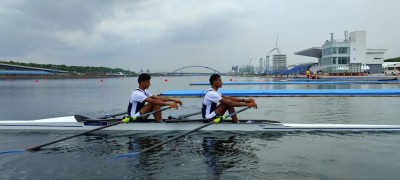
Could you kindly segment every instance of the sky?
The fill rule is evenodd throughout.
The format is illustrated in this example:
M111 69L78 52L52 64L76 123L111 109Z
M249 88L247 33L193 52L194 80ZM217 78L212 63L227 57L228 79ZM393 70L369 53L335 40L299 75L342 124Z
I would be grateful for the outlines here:
M141 69L148 69L152 72L170 72L182 67L198 65L210 67L222 72L229 72L232 66L251 64L258 67L259 58L264 58L275 46L278 35L278 46L281 53L287 55L288 65L311 62L317 62L316 58L300 56L293 53L312 47L321 47L324 42L330 38L330 33L334 33L335 39L344 39L344 31L367 31L367 48L387 49L385 58L400 57L400 21L399 0L267 0L263 1L251 0L143 0L121 0L117 1L101 0L0 0L0 60L11 61L82 66L101 66L126 69L138 72Z

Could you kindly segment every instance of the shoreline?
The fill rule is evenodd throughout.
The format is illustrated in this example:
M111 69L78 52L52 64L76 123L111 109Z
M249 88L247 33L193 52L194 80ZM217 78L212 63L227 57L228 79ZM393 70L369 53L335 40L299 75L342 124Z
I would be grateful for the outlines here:
M0 76L0 80L15 79L87 79L106 78L137 77L137 75L110 75L100 74L88 75L66 74L45 74L47 75L40 74L34 75L36 74L1 74ZM375 75L363 76L318 76L318 79L344 78L358 78L360 79L377 78L387 79L392 78L399 78L400 76L386 76L383 74L373 74ZM272 78L276 79L275 78L279 79L286 78L293 78L306 79L306 75L286 76L268 76L260 75L262 76L256 75L251 76L247 75L239 75L239 77L249 77ZM166 76L171 77L171 74L170 76L163 74L159 74L155 73L150 75L155 76ZM229 76L238 76L236 75L226 75ZM179 77L181 76L177 76L175 77Z

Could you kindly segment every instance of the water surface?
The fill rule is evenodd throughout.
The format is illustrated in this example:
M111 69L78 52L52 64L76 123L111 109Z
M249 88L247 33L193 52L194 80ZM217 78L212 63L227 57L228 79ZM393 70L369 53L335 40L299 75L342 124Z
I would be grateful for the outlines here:
M400 133L350 133L297 132L281 133L255 132L198 132L163 146L150 153L131 158L109 161L107 159L117 154L137 151L180 134L180 132L101 131L75 138L52 145L39 152L1 155L0 160L0 179L214 179L383 179L395 179L399 178L400 160ZM137 87L137 78L112 79L90 79L40 80L38 84L31 80L0 80L0 120L37 119L81 114L93 117L125 110L132 90ZM348 123L371 124L398 124L400 97L259 97L255 99L260 107L256 110L250 109L240 114L239 118L263 119L276 120L289 123ZM0 150L6 150L26 148L76 134L72 131L21 131L1 130L0 135ZM150 91L155 94L174 89L207 89L207 86L189 86L189 82L207 81L209 77L153 77ZM377 88L400 88L398 84L382 84L364 85L268 85L224 86L223 89L284 89ZM189 113L200 110L201 98L185 98L183 107L178 111L168 110L164 115ZM259 81L259 78L247 78L223 77L223 81Z

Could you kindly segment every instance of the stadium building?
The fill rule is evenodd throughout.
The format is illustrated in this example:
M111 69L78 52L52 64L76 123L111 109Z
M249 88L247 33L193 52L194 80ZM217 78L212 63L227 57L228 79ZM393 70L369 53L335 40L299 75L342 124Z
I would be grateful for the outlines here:
M386 49L370 49L366 47L366 31L354 31L349 34L346 30L344 33L344 39L334 39L334 35L335 34L331 33L331 39L326 41L321 47L315 47L303 50L295 53L297 55L307 56L310 57L314 57L318 59L318 64L311 68L316 71L321 71L325 73L331 74L344 73L360 73L364 72L375 73L382 73L382 66Z

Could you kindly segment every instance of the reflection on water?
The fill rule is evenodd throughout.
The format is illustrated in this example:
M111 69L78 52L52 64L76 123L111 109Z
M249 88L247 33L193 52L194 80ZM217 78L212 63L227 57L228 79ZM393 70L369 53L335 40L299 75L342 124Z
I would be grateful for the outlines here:
M388 169L400 168L400 165L389 158L400 157L400 152L392 150L400 148L400 141L398 133L365 133L343 132L337 133L315 132L283 132L279 133L267 132L196 132L184 138L169 143L147 153L134 157L116 160L108 163L108 158L118 154L130 152L138 152L146 148L181 134L181 131L165 132L109 132L103 131L80 137L56 144L35 153L29 153L4 156L0 159L0 168L4 173L0 174L0 179L9 179L25 177L29 177L34 179L42 177L54 177L78 179L83 179L96 177L116 179L192 179L196 177L202 179L225 178L248 179L265 179L264 176L276 178L317 177L334 177L343 178L342 175L333 173L320 168L326 164L331 168L340 168L345 163L353 163L348 158L358 161L354 157L371 159L362 166L372 167L381 166ZM50 137L44 132L22 134L18 132L11 132L7 133L0 133L0 141L11 139L7 144L21 145L27 141L26 134L36 141L40 139L45 142L74 134L66 132L53 132ZM375 177L373 173L364 172L368 176ZM387 177L395 177L392 171ZM6 147L7 150L13 147Z
M376 179L384 178L389 179L397 179L400 166L400 137L398 133L358 133L342 132L338 133L304 132L275 133L269 132L196 132L188 136L166 144L150 152L134 157L108 162L108 158L121 153L136 152L181 134L181 131L160 132L136 131L101 131L58 143L45 148L41 151L33 153L9 154L0 158L0 179ZM0 120L11 119L36 119L81 114L93 117L125 110L131 92L137 82L135 78L107 79L102 85L96 80L49 80L45 83L35 84L29 81L14 81L0 84ZM344 123L367 124L399 124L399 97L257 97L258 110L250 109L238 115L241 119L263 119L276 120L288 123ZM70 131L0 131L0 151L31 147L76 134ZM268 85L224 86L223 89L285 89L368 88L400 88L400 84L348 85ZM207 86L188 86L190 82L198 81L197 77L170 77L167 83L158 77L152 79L150 90L154 94L173 89L207 89ZM184 106L178 111L165 111L165 116L172 114L184 114L200 110L201 98L183 98ZM252 77L240 78L241 81L259 81Z
M218 177L222 174L227 171L240 171L240 169L244 170L248 169L246 167L257 167L258 163L256 155L251 152L255 149L244 148L240 146L234 136L231 136L226 139L222 139L213 137L204 137L202 144L202 154L204 157L205 162L208 166L208 170L214 177ZM241 167L244 165L245 167Z

